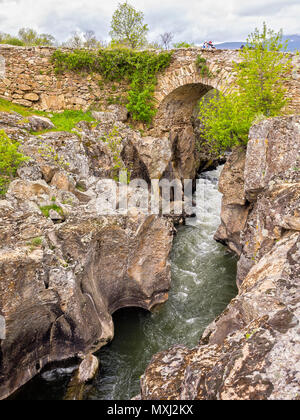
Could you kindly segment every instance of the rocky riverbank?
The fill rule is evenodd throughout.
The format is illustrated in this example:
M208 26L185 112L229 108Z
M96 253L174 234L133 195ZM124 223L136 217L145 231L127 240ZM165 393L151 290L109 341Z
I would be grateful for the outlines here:
M192 349L179 345L154 356L141 381L141 399L206 399L210 400L299 399L300 391L300 336L299 331L300 309L300 212L300 117L292 116L266 120L251 129L247 152L240 150L234 152L225 166L220 182L220 189L223 194L222 223L215 238L226 245L240 257L237 281L239 293L220 317L207 328L196 348Z
M138 206L125 215L99 215L99 196L110 204L111 200L105 179L116 177L116 170L123 169L130 173L131 179L194 178L197 169L214 164L214 157L197 151L195 132L160 138L146 136L126 126L127 112L119 106L113 106L106 112L94 113L95 122L79 122L72 132L57 132L51 121L43 117L34 116L27 118L15 113L0 113L0 130L21 144L20 149L30 159L20 167L6 194L0 201L0 314L6 321L6 338L0 341L0 399L6 398L37 374L49 363L76 357L80 359L98 350L113 338L114 328L111 316L120 307L137 306L149 310L167 299L171 281L169 256L172 245L175 219L172 214L164 217L144 214ZM205 332L198 347L194 349L178 346L155 356L141 381L141 399L229 399L296 399L299 394L299 299L299 179L300 121L299 116L267 120L252 128L247 153L239 149L230 156L220 179L220 190L223 194L222 223L215 238L240 257L237 283L241 291L224 312ZM129 187L130 195L137 191Z
M111 199L104 178L115 178L117 168L127 170L132 179L141 178L146 181L152 178L161 178L166 169L181 166L174 154L171 141L142 136L124 124L128 114L118 107L112 107L106 112L94 113L95 123L80 122L72 132L55 132L53 124L46 118L36 116L25 118L15 113L0 113L0 130L4 130L7 135L21 144L20 151L31 158L18 169L18 177L12 181L6 194L0 201L1 246L0 255L0 314L6 321L6 339L0 341L0 399L7 397L39 372L50 362L64 360L75 356L80 358L99 349L113 338L114 330L111 316L119 307L136 306L150 310L154 306L167 300L170 283L170 271L169 254L172 246L174 218L143 214L140 208L131 209L128 215L106 216L99 215L98 199L102 195L109 203ZM42 130L51 130L37 134Z

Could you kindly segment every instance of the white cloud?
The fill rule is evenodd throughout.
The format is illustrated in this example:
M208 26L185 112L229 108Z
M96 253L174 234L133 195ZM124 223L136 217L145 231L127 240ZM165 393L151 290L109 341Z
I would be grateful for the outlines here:
M175 33L175 41L186 40L200 43L205 39L209 38L217 42L233 40L243 40L256 26L261 26L264 21L275 30L283 29L286 34L300 33L300 7L299 0L242 0L184 0L133 0L129 2L138 9L144 11L146 20L150 28L150 38L157 41L160 33L171 31ZM47 0L0 0L0 32L16 33L20 27L32 27L41 32L53 33L60 41L64 41L73 30L80 30L93 29L100 39L108 38L111 16L118 4L119 0L113 0L108 3L100 0Z

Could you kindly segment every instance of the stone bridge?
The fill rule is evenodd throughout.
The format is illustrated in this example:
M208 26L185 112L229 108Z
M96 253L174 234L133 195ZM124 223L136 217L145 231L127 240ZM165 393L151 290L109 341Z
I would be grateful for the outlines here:
M103 83L100 75L86 75L71 73L56 75L50 60L55 48L45 47L19 47L0 45L0 96L15 103L41 110L88 109L92 104L97 104L105 108L108 104L121 102L125 99L128 86L124 83ZM216 89L224 93L228 92L234 86L234 64L239 58L239 51L229 50L205 50L197 48L175 50L172 59L171 65L159 75L155 95L156 104L158 111L152 129L154 135L155 130L158 134L169 131L171 127L185 125L190 119L197 101L211 89ZM288 86L289 94L291 98L291 108L294 113L300 113L300 58L295 55L293 59L294 68L291 81ZM199 53L205 60L210 72L210 77L202 77L196 65L196 60Z
M229 50L207 50L192 48L190 49L180 49L175 51L172 60L171 64L163 73L159 75L155 95L158 112L155 119L154 126L160 128L161 132L167 131L175 127L186 126L189 122L198 101L202 97L211 89L216 89L226 94L233 87L234 79L234 65L239 59L239 51ZM196 64L198 54L206 60L205 64L209 70L209 76L205 77L202 76Z
M155 126L160 128L164 131L169 131L171 127L186 125L189 121L195 107L200 98L204 96L209 90L216 89L225 94L229 91L234 88L234 64L239 61L239 51L235 50L207 50L192 48L190 49L180 49L175 51L173 57L171 65L159 76L155 94L158 110L155 120ZM293 66L292 77L287 87L291 98L290 108L293 113L300 113L300 60L298 56L293 55ZM196 60L199 53L205 60L210 72L210 77L202 77L200 72L196 64Z

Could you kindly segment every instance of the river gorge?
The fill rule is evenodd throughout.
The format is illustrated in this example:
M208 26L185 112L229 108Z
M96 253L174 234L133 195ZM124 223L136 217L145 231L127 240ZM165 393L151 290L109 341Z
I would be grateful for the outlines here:
M222 167L217 170L201 173L198 186L205 191L205 201L199 204L201 219L192 218L187 220L187 225L178 228L171 255L172 273L172 284L169 299L165 304L154 309L152 313L133 308L120 310L114 315L115 335L113 342L98 353L101 369L85 398L95 400L130 399L139 393L139 381L153 355L159 351L165 350L175 344L184 343L189 346L195 346L204 330L226 307L230 301L238 292L235 284L236 272L236 259L221 245L214 241L213 237L220 223L221 195L218 191L218 180ZM71 375L70 368L47 371L27 385L15 398L20 399L52 399L63 398Z
M0 315L6 322L6 337L0 339L0 399L75 399L74 384L82 372L79 397L85 399L220 399L297 399L299 394L299 260L299 166L300 124L298 116L266 119L251 127L247 149L236 147L228 157L224 167L200 173L199 184L203 199L197 202L198 219L175 215L171 208L166 215L145 214L137 204L125 214L101 215L98 204L99 196L108 204L111 199L105 179L114 178L116 153L107 139L114 139L121 164L131 171L132 178L155 179L194 178L197 169L215 166L215 157L197 150L197 127L192 125L173 127L169 137L151 137L125 124L129 114L122 107L113 106L106 112L94 112L94 122L80 121L72 132L53 131L54 125L47 117L33 116L25 119L17 113L0 112L0 134L20 142L20 150L30 158L20 166L5 195L0 201L1 240L0 267ZM94 354L100 359L101 368L94 378L85 370L92 361L92 372L97 373ZM128 185L129 197L139 191L135 184Z

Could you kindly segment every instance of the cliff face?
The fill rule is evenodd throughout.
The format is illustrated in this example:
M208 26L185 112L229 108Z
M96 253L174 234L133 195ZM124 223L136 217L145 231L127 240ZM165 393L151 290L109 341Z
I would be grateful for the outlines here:
M225 166L220 182L220 189L223 194L222 223L215 237L240 256L238 275L239 294L229 305L223 314L207 328L198 346L194 349L178 346L154 356L141 381L141 399L298 399L300 392L300 345L299 332L300 310L300 143L300 116L267 120L253 127L250 133L250 139L246 155L242 150L235 151Z
M114 176L115 155L103 138L114 126L118 128L119 153L123 156L122 165L132 170L133 177L140 176L147 180L154 172L158 177L171 157L167 150L157 161L157 166L149 165L145 156L155 139L148 138L144 149L139 152L135 146L139 135L114 119L92 126L84 122L78 124L76 133L51 132L38 136L29 133L51 127L51 122L44 118L32 117L27 120L15 114L0 113L0 129L4 129L7 134L21 143L21 151L31 159L18 169L18 178L11 182L6 196L0 200L0 315L4 317L6 325L6 338L0 341L0 399L5 398L38 373L48 362L61 360L94 352L112 339L114 333L111 314L121 307L136 306L148 309L167 300L170 283L170 266L168 258L173 239L173 223L170 218L143 214L141 209L133 208L128 215L106 216L99 214L100 209L97 201L101 195L110 201L111 196L103 178Z

